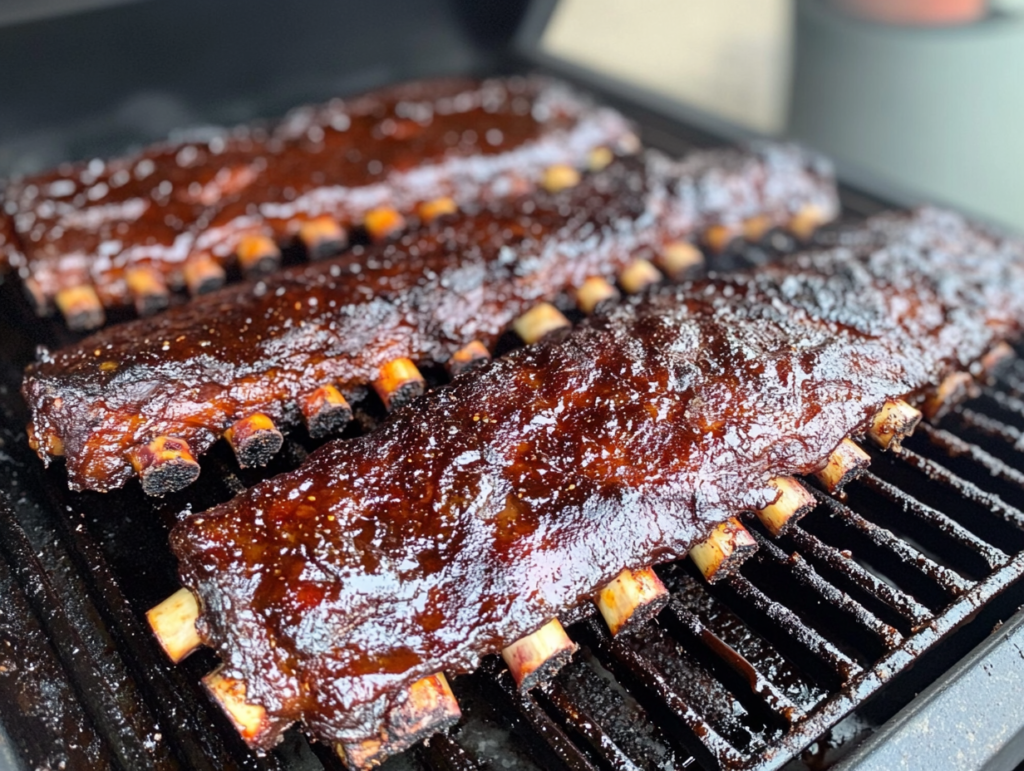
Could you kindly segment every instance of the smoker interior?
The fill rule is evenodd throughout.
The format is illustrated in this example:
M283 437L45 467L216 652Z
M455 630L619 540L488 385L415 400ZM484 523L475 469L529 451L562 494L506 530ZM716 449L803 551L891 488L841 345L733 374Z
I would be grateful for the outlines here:
M654 623L613 641L592 612L567 628L582 650L549 687L519 695L499 658L451 683L465 714L460 725L386 764L388 769L765 769L785 766L820 768L906 704L1024 603L1024 454L1024 365L1010 364L984 393L934 427L922 427L900 456L872 451L872 471L840 501L821 494L819 505L791 534L773 541L752 521L761 548L736 576L709 587L685 561L658 568L674 599ZM300 431L291 435L279 457L265 470L240 470L224 445L204 458L199 483L165 499L148 499L135 483L111 494L70 493L60 463L45 472L26 445L27 412L18 392L21 371L39 344L54 347L74 339L56 320L37 320L11 281L0 294L0 490L7 491L0 505L0 643L10 647L0 671L0 723L21 765L31 768L341 769L330 748L308 742L296 728L276 750L261 758L249 751L199 685L217 658L204 649L177 666L168 663L147 629L144 611L178 588L166 534L179 511L204 509L273 474L295 467L316 444ZM640 105L608 99L638 120L647 143L676 154L718 139ZM777 232L758 245L735 246L713 263L722 270L761 263L795 246ZM880 199L844 188L844 221L849 225L885 207ZM366 405L345 435L370 429L384 414L379 403ZM515 59L489 64L483 71L524 70L531 62ZM435 383L443 382L443 372L428 372Z

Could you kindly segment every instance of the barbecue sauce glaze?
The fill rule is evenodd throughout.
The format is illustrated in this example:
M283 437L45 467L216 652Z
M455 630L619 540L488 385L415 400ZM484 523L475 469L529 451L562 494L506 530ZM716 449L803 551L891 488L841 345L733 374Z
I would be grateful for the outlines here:
M514 200L469 207L389 243L374 245L333 260L293 267L264 280L228 287L157 316L109 328L71 347L44 356L28 370L23 388L44 462L51 437L60 438L72 488L105 490L123 485L133 474L125 452L162 434L187 440L196 456L206 450L235 421L263 411L283 427L298 421L297 400L324 384L335 384L354 402L382 365L398 357L410 357L420 366L443 363L460 347L476 339L490 347L512 320L540 300L557 300L592 275L613 279L636 256L652 257L666 241L688 236L724 219L762 215L780 225L807 203L835 208L835 189L827 169L817 157L787 146L766 145L755 149L698 151L677 162L654 154L619 159L600 172L588 174L577 187L554 193L541 190Z
M105 306L130 303L123 269L134 264L149 264L162 272L170 284L180 286L183 260L198 251L209 251L224 262L246 232L270 233L281 240L292 235L300 222L322 214L334 215L344 225L358 224L368 209L387 205L408 213L417 203L447 194L461 203L507 197L532 187L551 163L585 166L590 151L598 147L616 148L637 142L628 121L612 109L599 108L565 86L539 77L477 81L458 79L416 82L381 90L350 100L296 109L276 127L243 126L199 140L156 145L132 157L62 166L55 171L11 183L3 193L8 224L0 229L0 260L22 270L48 299L64 288L93 283Z
M249 699L284 723L299 719L323 742L371 737L410 683L433 672L458 673L583 601L621 570L679 558L718 521L771 502L770 477L815 471L843 438L863 431L886 398L920 396L950 371L967 368L998 341L1016 334L1024 317L1024 252L1021 245L992 238L948 214L927 210L912 217L882 217L849 243L754 272L693 282L619 304L565 336L516 351L402 409L371 435L325 445L296 470L258 484L233 500L208 511L184 516L170 535L184 584L202 599L201 635L224 659L227 674L245 681Z

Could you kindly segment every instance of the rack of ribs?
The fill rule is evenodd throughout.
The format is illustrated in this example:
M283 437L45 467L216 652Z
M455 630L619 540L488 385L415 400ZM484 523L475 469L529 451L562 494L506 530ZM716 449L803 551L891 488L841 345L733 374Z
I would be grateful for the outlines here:
M538 77L476 81L458 79L417 82L384 89L354 99L298 109L275 126L249 125L192 141L163 143L126 158L75 164L10 183L2 195L7 222L0 230L0 262L18 270L35 308L46 314L55 304L73 329L102 326L105 308L131 304L143 315L166 307L173 289L185 287L193 294L211 291L225 282L225 270L236 264L247 275L265 273L281 263L281 247L297 240L309 256L320 257L341 250L354 227L380 239L401 229L408 217L428 218L457 206L524 193L540 184L561 185L583 169L608 162L616 153L635 152L639 145L628 121L613 109L598 107L566 86Z
M227 287L156 316L108 328L67 349L44 354L27 372L22 390L33 414L29 438L44 462L64 455L72 488L108 491L139 475L145 492L158 495L189 485L199 473L198 457L223 435L243 466L264 465L281 447L283 430L303 420L314 437L338 431L351 416L350 404L372 388L391 409L421 394L425 385L419 367L444 364L452 374L486 359L498 338L510 325L528 341L569 322L549 302L574 299L585 312L617 293L610 280L632 293L662 276L657 268L677 276L703 259L689 240L727 226L738 233L755 218L780 227L811 206L829 218L837 211L835 186L818 157L788 146L766 145L751 149L697 151L677 162L653 153L614 159L603 170L585 173L574 185L448 212L426 227L330 260L295 266L265 278Z
M375 432L320 447L297 470L265 481L212 510L184 515L170 535L185 589L151 612L151 622L175 659L202 642L216 649L224 665L205 682L250 744L267 748L296 720L314 736L337 747L352 767L365 768L458 719L458 707L443 677L471 670L487 655L501 651L522 688L534 686L571 655L574 647L557 620L572 608L595 600L615 631L624 608L640 609L663 593L649 567L709 547L744 512L754 511L776 533L782 507L798 517L809 494L794 475L816 475L824 488L835 493L864 467L866 455L851 438L864 437L888 447L914 428L922 410L933 415L954 392L946 384L981 372L1024 324L1024 244L989 234L950 213L879 216L850 244L801 254L773 267L657 288L604 307L576 328L494 360L396 412Z

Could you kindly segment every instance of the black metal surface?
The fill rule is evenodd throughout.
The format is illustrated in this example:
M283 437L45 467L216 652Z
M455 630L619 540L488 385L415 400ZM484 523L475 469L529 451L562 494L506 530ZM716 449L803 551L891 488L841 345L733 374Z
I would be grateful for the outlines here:
M835 767L835 771L930 771L937 768L975 768L987 771L1009 771L1017 767L1024 752L1024 702L1020 697L1024 689L1024 669L1019 665L1024 653L1024 612L1020 612L941 679L924 691L914 703L903 710L850 756ZM926 742L930 752L921 753L922 742ZM997 720L990 719L993 712L1001 717Z

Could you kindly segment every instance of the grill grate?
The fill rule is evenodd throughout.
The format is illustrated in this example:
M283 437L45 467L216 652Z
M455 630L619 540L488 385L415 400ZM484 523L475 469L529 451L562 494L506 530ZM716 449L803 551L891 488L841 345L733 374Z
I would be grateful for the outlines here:
M449 771L498 768L589 769L767 769L781 767L855 710L869 710L874 695L912 666L920 671L922 655L1004 593L1011 598L1006 615L1022 601L1017 583L1024 570L1024 371L1021 361L1009 362L994 385L936 426L923 425L901 455L872 451L871 473L848 489L848 498L840 501L814 489L820 505L787 535L773 540L752 520L760 550L738 573L710 587L687 562L657 568L673 599L653 624L613 640L594 612L567 626L582 651L547 687L521 695L498 657L451 683L465 714L460 726L388 763L386 768ZM0 719L31 765L173 769L341 769L330 748L308 743L297 730L264 758L250 752L202 690L198 679L216 664L211 651L197 653L176 667L167 663L149 633L143 612L176 588L174 565L166 546L168 528L183 507L206 508L269 475L297 466L314 443L299 431L269 469L241 471L223 446L206 456L200 481L187 491L155 502L133 487L107 495L68 493L61 468L43 472L24 444L24 407L17 395L20 367L35 341L55 345L67 340L64 329L37 321L10 286L0 289L0 313L15 334L1 342L0 489L8 491L11 505L0 505L0 627L20 659L37 666L49 689L22 673L0 672L0 690L18 697L0 700ZM720 263L728 268L762 261L793 244L775 235L758 247L731 253ZM381 414L370 408L350 431L366 430Z

